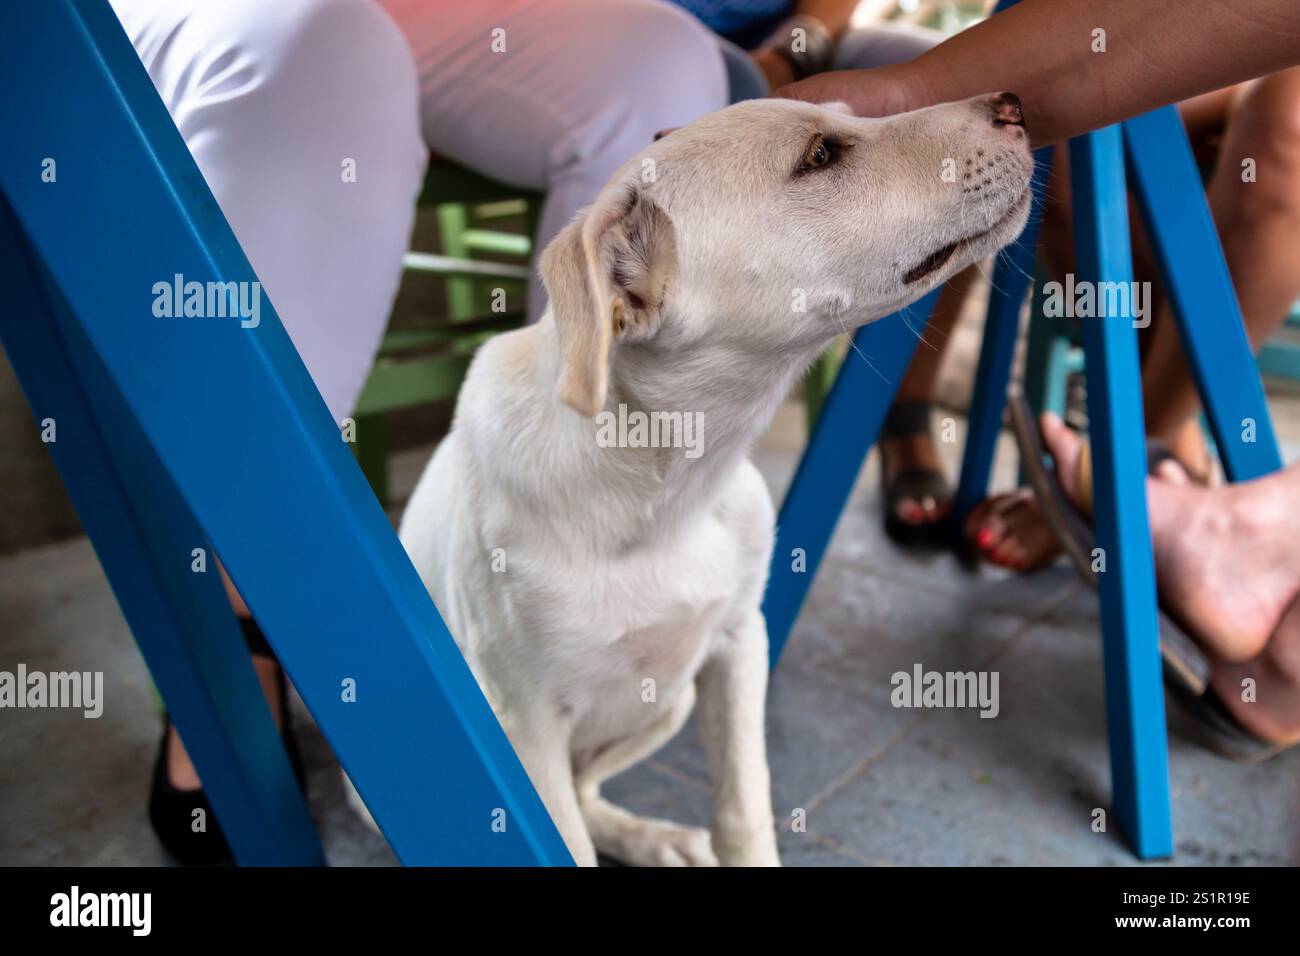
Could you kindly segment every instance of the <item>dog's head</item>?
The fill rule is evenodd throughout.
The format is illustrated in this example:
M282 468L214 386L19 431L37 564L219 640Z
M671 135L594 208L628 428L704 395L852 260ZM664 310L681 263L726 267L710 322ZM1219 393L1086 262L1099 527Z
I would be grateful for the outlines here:
M592 206L582 212L546 249L540 262L562 348L557 396L579 411L592 416L604 406L611 351L621 343L659 341L670 348L710 339L755 352L802 351L913 302L962 268L1012 240L1025 225L1030 206L1031 156L1015 98L1003 93L884 118L856 118L841 107L774 99L745 102L712 114L657 141L622 167Z

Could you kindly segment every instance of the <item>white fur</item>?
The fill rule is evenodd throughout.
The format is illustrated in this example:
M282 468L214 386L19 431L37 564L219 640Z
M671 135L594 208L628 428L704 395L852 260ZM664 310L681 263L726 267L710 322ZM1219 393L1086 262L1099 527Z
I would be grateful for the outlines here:
M478 352L461 392L454 425L421 478L403 519L401 538L577 862L593 865L598 850L635 864L778 864L764 737L767 639L760 607L773 541L774 510L763 480L746 456L794 381L835 335L895 311L1017 235L1028 216L1030 157L1022 129L994 127L983 98L883 119L858 119L838 109L780 100L745 102L673 132L633 159L546 252L541 266L553 307L538 325L494 338ZM681 728L697 698L715 786L715 811L711 832L631 815L600 797L600 782L651 754ZM681 448L601 448L593 413L627 408L700 414L704 454L689 458ZM832 166L795 175L810 139L818 133L849 143ZM910 284L901 277L938 248L965 239L944 267ZM807 310L794 310L801 289Z

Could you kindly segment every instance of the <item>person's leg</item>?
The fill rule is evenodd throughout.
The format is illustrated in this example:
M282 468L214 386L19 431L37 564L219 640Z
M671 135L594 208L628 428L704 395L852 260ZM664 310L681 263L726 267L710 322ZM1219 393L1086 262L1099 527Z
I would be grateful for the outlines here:
M1300 67L1244 85L1230 111L1207 196L1252 344L1257 348L1278 329L1300 291L1300 167ZM1148 432L1175 445L1186 444L1187 429L1195 430L1199 401L1167 303L1157 317L1143 372Z
M190 758L178 733L169 725L164 746L166 747L165 764L168 782L179 791L194 791L202 788L201 780ZM284 730L286 701L282 699L280 691L281 671L278 661L262 654L253 654L252 663L255 674L268 705L277 731ZM251 621L251 613L222 566L218 562L218 569L232 607L241 622Z
M1066 274L1075 270L1073 224L1070 194L1068 151L1063 148L1054 151L1052 173L1046 190L1039 254L1050 275L1057 281L1064 281ZM1192 148L1201 162L1212 163L1218 153L1231 104L1237 93L1236 87L1209 93L1180 104L1179 108ZM1151 327L1138 337L1144 364L1155 337L1163 338L1173 316L1160 314L1163 300L1159 286L1156 260L1143 224L1135 197L1130 197L1131 240L1134 280L1152 284L1156 295L1156 315ZM1184 433L1162 436L1186 467L1198 476L1205 473L1207 449L1193 420L1190 437Z
M716 39L703 25L681 9L659 0L486 0L474 3L438 5L422 0L382 0L414 49L421 82L423 127L428 144L436 152L491 177L547 193L536 237L539 251L583 207L594 200L616 169L651 142L656 132L683 124L728 105L727 79ZM530 290L529 315L537 318L546 305L539 279Z
M922 493L923 486L896 485L901 475L910 472L915 475L943 475L944 465L930 429L894 428L886 427L882 432L879 445L882 462L882 482L886 489L896 488L896 495L887 495L887 507L891 507L899 521L912 526L932 525L946 518L951 512L951 491L940 495ZM979 266L970 266L949 280L940 294L906 373L900 383L894 401L894 408L930 406L935 400L940 372L951 332L955 328L970 288L978 273Z
M415 70L401 33L372 0L283 0L272 5L255 0L112 0L113 7L336 421L349 414L367 377L396 293L426 155L419 135ZM179 789L196 789L199 779L174 732L168 743L168 778ZM263 656L254 662L269 701L278 697L279 671L274 661ZM228 583L235 612L247 618L248 610ZM283 702L271 710L280 723Z
M426 154L419 136L415 74L409 52L393 22L370 0L283 0L272 5L252 0L114 0L114 6L171 114L335 419L347 416L367 376L397 290Z

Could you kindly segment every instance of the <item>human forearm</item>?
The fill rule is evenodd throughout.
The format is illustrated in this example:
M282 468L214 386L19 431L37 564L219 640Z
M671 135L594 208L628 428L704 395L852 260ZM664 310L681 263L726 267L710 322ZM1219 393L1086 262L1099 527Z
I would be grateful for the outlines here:
M1017 6L950 39L910 65L921 96L933 104L993 91L1013 90L1024 102L1027 127L1036 141L1051 142L1174 102L1300 63L1300 3L1295 0L1101 0L1062 3L1058 0L1025 0Z
M1052 142L1173 102L1300 63L1300 2L1292 0L1142 0L1024 0L1015 7L953 37L911 63L879 70L827 74L782 90L783 94L811 100L844 100L863 115L875 115L1004 90L1016 92L1024 104L1027 127L1036 143Z

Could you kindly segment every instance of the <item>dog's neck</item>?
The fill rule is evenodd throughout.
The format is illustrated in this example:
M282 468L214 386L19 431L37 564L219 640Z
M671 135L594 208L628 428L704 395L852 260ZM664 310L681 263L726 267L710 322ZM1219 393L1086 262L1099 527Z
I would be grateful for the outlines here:
M712 505L762 432L767 428L791 386L819 352L824 343L767 352L747 351L743 345L698 342L680 348L656 340L616 346L611 358L605 407L595 420L581 417L549 397L562 424L558 445L553 448L573 470L575 511L568 519L582 525L590 545L598 550L631 548L675 534ZM698 447L647 447L625 423L645 422L653 412L668 416L675 423L689 418ZM554 383L554 330L548 320L535 328L549 356L540 363L544 382Z

